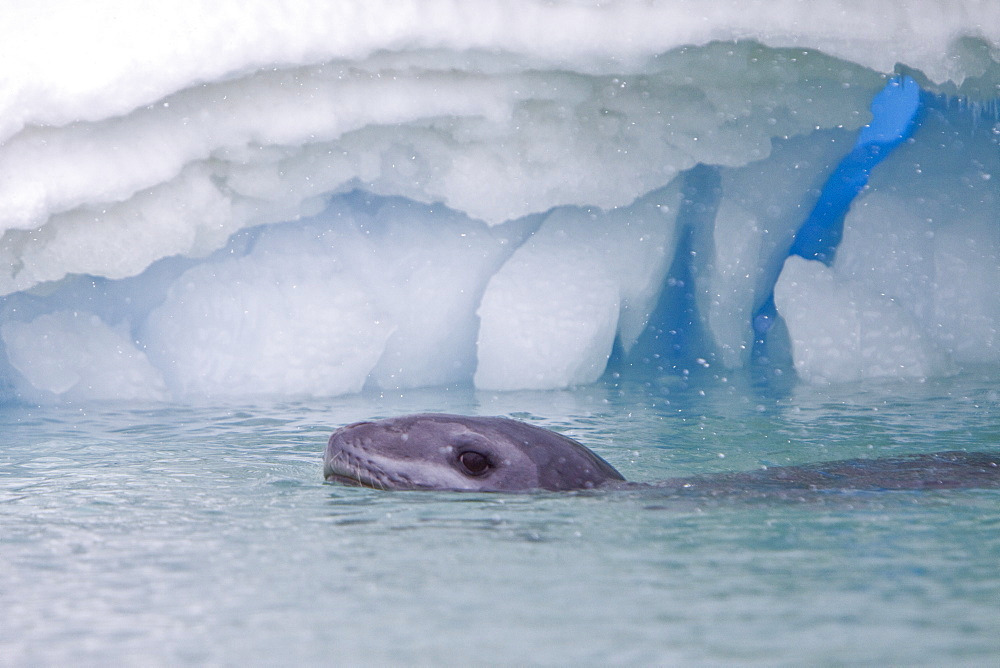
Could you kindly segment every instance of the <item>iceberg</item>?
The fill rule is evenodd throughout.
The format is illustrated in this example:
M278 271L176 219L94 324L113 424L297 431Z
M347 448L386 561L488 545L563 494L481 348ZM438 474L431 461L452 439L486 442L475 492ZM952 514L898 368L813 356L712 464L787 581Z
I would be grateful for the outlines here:
M793 376L806 383L847 382L871 377L922 378L1000 361L998 182L1000 6L985 2L905 1L877 7L851 1L746 3L733 0L574 0L345 2L181 2L152 7L112 0L85 7L55 0L4 9L0 61L0 401L167 400L196 396L315 396L465 383L484 390L553 389L594 382L605 375Z

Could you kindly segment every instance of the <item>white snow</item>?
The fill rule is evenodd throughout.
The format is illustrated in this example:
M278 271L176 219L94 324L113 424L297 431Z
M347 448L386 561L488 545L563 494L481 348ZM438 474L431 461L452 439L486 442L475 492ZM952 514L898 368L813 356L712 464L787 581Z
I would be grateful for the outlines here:
M941 107L875 174L847 217L844 240L831 269L790 260L777 278L796 229L817 199L818 189L870 117L868 105L893 71L908 71L928 90L967 96L988 111L1000 71L1000 4L982 1L911 0L891 3L716 0L588 0L184 1L157 5L107 0L83 4L42 0L4 7L0 24L0 297L0 400L162 399L193 395L337 393L459 383L494 389L567 387L600 378L616 340L626 355L646 328L671 265L689 266L706 349L723 369L751 364L752 316L776 288L802 380L925 375L999 360L997 147L992 116ZM688 170L700 164L717 169L722 181L711 202L686 202L681 188ZM681 233L692 233L691 258L677 257ZM710 220L681 219L699 207L715 208Z

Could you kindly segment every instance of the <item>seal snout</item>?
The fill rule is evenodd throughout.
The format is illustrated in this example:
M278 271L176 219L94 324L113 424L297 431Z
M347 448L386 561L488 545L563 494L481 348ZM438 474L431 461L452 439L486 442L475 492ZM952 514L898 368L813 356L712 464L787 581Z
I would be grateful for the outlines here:
M368 420L349 424L336 430L330 437L324 455L324 478L328 481L355 486L380 487L378 475L364 451L365 431L376 424Z

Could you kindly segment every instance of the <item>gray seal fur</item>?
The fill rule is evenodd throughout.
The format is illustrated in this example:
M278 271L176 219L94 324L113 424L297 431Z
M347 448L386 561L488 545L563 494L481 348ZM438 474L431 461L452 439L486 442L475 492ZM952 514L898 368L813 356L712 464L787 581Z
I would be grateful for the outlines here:
M791 497L803 492L820 492L832 490L902 490L1000 487L1000 455L955 451L876 459L858 459L672 479L650 484L628 483L614 467L577 441L552 431L507 418L426 413L351 424L336 430L329 439L324 458L324 476L327 481L386 490L441 490L507 492L541 490L553 491L653 487L670 494L717 496Z

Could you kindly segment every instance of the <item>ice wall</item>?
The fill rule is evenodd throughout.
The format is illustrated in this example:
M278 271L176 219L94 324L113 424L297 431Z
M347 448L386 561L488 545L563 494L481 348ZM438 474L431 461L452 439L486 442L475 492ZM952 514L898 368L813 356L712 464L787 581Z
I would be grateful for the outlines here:
M611 365L620 373L723 373L758 366L817 382L875 376L925 376L998 360L995 341L1000 311L992 286L996 271L996 113L1000 6L986 2L899 2L887 8L851 2L514 2L179 2L157 8L111 1L85 7L55 1L5 8L0 38L0 400L166 399L193 395L312 394L464 383L487 389L552 388L594 381ZM887 149L856 192L833 207L826 190L870 128L872 102L896 72L921 85L919 120L907 143ZM830 209L842 238L828 263L786 258L818 206Z
M868 190L854 203L844 222L844 237L829 268L790 258L774 290L779 312L785 311L791 332L797 372L807 380L852 380L875 376L924 377L962 368L1000 363L1000 294L995 287L1000 284L1000 198L994 178L1000 168L997 140L1000 127L995 109L979 105L963 106L947 99L924 94L920 126L910 141L897 148L873 174Z

